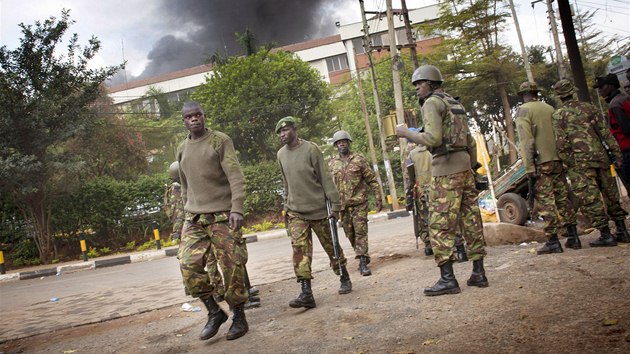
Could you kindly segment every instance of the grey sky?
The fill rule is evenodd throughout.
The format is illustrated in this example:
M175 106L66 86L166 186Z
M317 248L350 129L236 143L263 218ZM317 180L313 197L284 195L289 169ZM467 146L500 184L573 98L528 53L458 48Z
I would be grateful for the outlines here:
M0 43L14 49L19 43L20 34L18 23L32 24L37 20L44 20L51 16L59 16L63 8L71 9L71 18L77 22L69 30L79 34L80 43L85 44L92 34L101 40L102 48L92 66L116 65L127 59L127 74L132 77L153 75L199 64L199 57L210 54L215 50L227 50L231 54L238 50L233 33L237 31L242 32L247 24L262 42L275 40L281 44L289 44L326 35L337 34L334 22L348 23L360 21L358 0L177 0L0 0ZM600 29L606 36L615 37L624 42L630 41L630 0L579 0L580 10L597 10L597 18ZM526 45L552 45L552 40L548 30L545 3L537 3L532 10L531 1L514 0ZM385 10L385 0L365 0L366 10ZM436 0L407 0L407 7L412 8L433 4ZM505 41L519 48L511 21ZM394 7L399 7L400 1L394 0Z

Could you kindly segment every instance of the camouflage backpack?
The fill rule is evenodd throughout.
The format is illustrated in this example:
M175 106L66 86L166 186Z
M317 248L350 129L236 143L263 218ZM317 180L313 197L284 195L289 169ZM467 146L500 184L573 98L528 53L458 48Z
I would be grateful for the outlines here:
M433 92L430 97L435 97L443 101L447 108L447 114L442 123L443 140L441 145L437 147L432 147L428 149L431 153L433 157L437 157L458 151L464 151L468 149L468 142L470 135L470 131L468 126L464 108L460 103L448 94L441 92Z

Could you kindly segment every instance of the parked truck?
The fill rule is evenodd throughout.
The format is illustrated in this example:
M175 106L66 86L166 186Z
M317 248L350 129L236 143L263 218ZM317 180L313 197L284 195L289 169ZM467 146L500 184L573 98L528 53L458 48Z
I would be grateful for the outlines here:
M528 182L524 166L520 158L502 175L493 181L494 192L497 199L497 211L500 221L523 226L529 217L529 212L526 200L528 192ZM479 194L479 200L491 198L491 192L489 188Z

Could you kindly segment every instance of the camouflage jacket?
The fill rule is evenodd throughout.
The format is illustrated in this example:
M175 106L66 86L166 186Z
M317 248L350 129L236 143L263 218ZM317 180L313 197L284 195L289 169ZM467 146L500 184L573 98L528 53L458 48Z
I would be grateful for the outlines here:
M600 139L600 136L618 161L621 161L621 152L616 142L604 124L604 120L593 105L572 99L564 102L562 107L553 114L553 124L556 135L556 144L559 156L567 167L584 166L596 168L606 168L611 162Z
M330 160L328 164L334 180L340 195L341 207L342 211L346 207L360 205L368 202L368 185L378 197L379 193L379 187L374 173L371 169L366 159L362 156L351 151L346 159L342 159L337 156Z
M164 211L167 216L173 225L173 232L180 233L183 226L184 216L184 206L182 197L181 192L181 185L177 182L173 182L167 189L164 199Z

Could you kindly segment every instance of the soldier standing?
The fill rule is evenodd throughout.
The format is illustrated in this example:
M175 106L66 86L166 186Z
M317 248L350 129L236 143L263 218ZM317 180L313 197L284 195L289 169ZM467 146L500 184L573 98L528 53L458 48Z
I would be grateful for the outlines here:
M419 237L423 242L425 246L424 251L425 255L430 256L434 254L431 245L429 231L429 211L428 206L431 183L431 155L426 146L418 145L409 152L409 157L414 166L415 173L414 190L414 202L416 203L418 212L418 223Z
M553 128L552 116L554 112L554 108L547 104L538 100L538 90L535 83L525 82L520 85L518 93L522 98L524 103L518 109L515 120L519 138L520 152L528 179L535 179L534 190L535 203L539 206L539 215L544 221L544 231L549 240L537 251L537 255L564 252L558 238L558 229L566 226L569 239L578 239L575 210L569 206L569 189L566 178L566 173L556 150L556 139ZM563 219L559 220L559 214Z
M233 311L233 321L226 337L229 340L237 339L247 333L248 327L243 306L248 299L248 293L244 283L245 267L248 255L245 241L242 235L245 180L231 139L226 134L205 128L205 115L200 105L195 102L189 102L183 105L182 116L184 124L190 133L180 145L177 153L184 205L185 219L178 255L180 267L186 288L191 296L201 299L208 311L208 320L200 335L200 339L205 340L214 337L222 323L227 322L228 316L218 305L212 296L215 286L205 268L208 255L214 253L222 269L225 285L225 300Z
M571 188L578 200L580 209L591 218L593 227L599 230L601 235L598 240L589 243L591 247L615 246L617 243L611 234L608 224L609 218L615 221L617 232L617 240L621 242L630 242L625 223L627 212L621 208L615 178L611 175L609 154L617 161L621 161L621 152L594 106L574 99L575 90L572 82L566 79L562 79L553 86L555 92L562 102L562 106L553 115L553 123L556 136L556 144L559 156L566 168L568 176L571 182ZM564 246L575 249L581 249L581 241L577 237L568 239ZM609 151L605 150L604 146L608 147ZM602 201L602 196L606 206Z
M359 154L349 151L352 140L348 132L341 130L333 134L333 145L337 147L339 155L331 159L328 164L339 192L341 205L340 215L344 231L355 251L356 256L359 260L359 270L362 276L371 276L371 271L368 267L370 260L368 249L368 187L374 191L377 212L382 209L382 202L379 194L379 186L375 175L365 158Z
M311 268L313 248L312 241L313 230L329 257L331 266L336 275L340 275L341 286L338 291L339 295L352 292L352 284L346 268L347 261L340 247L339 260L335 260L332 237L327 218L336 217L340 209L339 195L331 175L326 167L322 153L317 144L298 138L296 120L290 116L278 120L275 130L284 146L277 153L277 160L280 166L284 187L283 195L284 199L284 212L288 221L287 228L290 237L293 250L293 265L297 280L301 286L301 292L297 298L290 301L289 306L295 308L315 308L316 304L312 292L311 283L312 275ZM332 210L330 215L326 207L326 199L330 201Z
M620 84L616 75L612 74L605 76L596 78L594 88L597 88L600 95L605 99L608 104L608 116L607 125L611 133L617 141L623 157L621 178L623 179L626 186L630 185L630 96L620 91Z
M465 110L459 102L442 90L443 77L439 69L431 65L423 65L416 69L412 76L412 81L422 109L424 132L414 132L404 127L398 127L396 131L398 136L407 138L420 145L426 146L432 156L431 168L433 179L429 199L430 220L429 224L432 247L435 259L440 269L441 277L433 287L424 289L424 294L430 296L459 293L461 291L453 271L453 264L456 259L454 251L456 233L460 226L468 247L468 258L473 260L473 272L467 282L467 286L487 287L489 283L485 275L483 259L486 254L481 217L477 201L478 192L475 187L475 178L471 167L477 162L475 140L471 135L466 120Z

